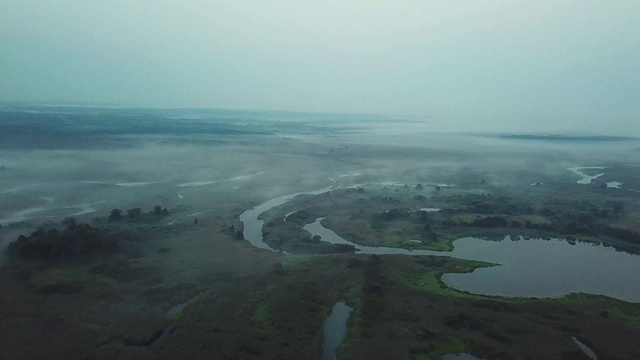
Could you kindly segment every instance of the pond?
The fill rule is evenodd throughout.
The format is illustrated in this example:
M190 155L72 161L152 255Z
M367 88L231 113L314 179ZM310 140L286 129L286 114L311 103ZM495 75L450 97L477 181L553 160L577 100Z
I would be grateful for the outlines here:
M500 266L476 269L473 273L464 274L452 273L443 275L442 280L448 285L458 289L480 294L526 297L555 297L574 292L580 292L604 295L631 302L640 302L640 289L636 275L640 273L640 256L630 254L597 244L582 242L569 242L559 239L544 240L538 239L525 240L507 238L501 241L491 241L472 238L464 238L455 241L451 256L462 259L479 260L499 264Z

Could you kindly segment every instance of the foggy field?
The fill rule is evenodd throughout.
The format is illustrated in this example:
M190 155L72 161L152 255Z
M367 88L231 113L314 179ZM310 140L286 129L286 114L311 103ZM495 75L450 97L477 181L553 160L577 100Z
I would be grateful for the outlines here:
M567 360L640 359L640 80L640 1L258 1L146 1L0 0L0 360L172 360L176 359L319 360L453 360Z
M15 141L1 141L0 165L2 169L0 224L55 216L50 210L60 211L59 217L75 214L90 205L99 214L116 207L163 205L167 207L200 210L258 201L283 194L332 186L387 182L416 183L433 183L478 182L482 179L491 184L525 190L530 183L566 181L567 188L573 175L565 169L574 166L605 166L609 168L599 181L618 181L623 183L622 193L640 189L640 180L628 168L634 168L636 140L624 139L617 141L560 141L504 139L468 134L431 133L426 126L417 127L411 123L375 121L372 126L360 117L348 118L338 126L341 115L327 115L321 131L303 116L280 121L270 113L255 112L248 116L241 112L221 115L215 112L197 119L171 119L166 115L146 114L139 110L133 115L122 109L120 116L131 117L131 121L120 120L111 125L108 116L95 115L95 110L67 109L68 113L48 113L44 115L14 111L4 111L0 120L0 134ZM45 128L55 126L57 133L50 133ZM393 130L391 135L383 130L383 126ZM22 116L29 118L27 127Z
M2 254L2 274L0 358L37 358L100 354L100 358L170 358L208 354L245 358L318 358L322 352L322 323L338 300L353 308L346 338L337 353L344 358L370 358L377 355L436 358L449 353L468 352L486 358L579 356L579 350L570 338L576 335L601 356L627 358L634 353L633 336L640 336L639 305L589 293L549 299L497 297L459 291L444 284L442 274L465 273L494 264L446 256L358 255L350 247L336 247L302 229L322 216L322 225L359 246L450 251L456 238L469 237L500 239L507 235L602 243L617 250L640 255L639 222L640 169L637 164L639 141L633 138L598 138L567 134L559 137L433 132L427 124L359 115L216 111L73 108L13 108L0 110L0 247ZM90 224L99 238L116 244L112 253L72 244L56 253L30 253L72 224ZM278 196L324 189L318 195L301 195L257 215L264 222L262 239L273 251L258 249L245 240L239 214ZM578 167L586 177L604 174L583 185ZM532 352L528 338L546 344ZM24 234L21 247L8 245ZM609 182L620 182L619 189L606 186Z

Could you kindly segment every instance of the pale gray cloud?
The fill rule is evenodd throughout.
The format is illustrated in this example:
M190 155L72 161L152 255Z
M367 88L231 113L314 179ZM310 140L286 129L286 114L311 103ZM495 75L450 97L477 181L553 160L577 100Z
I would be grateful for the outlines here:
M283 0L261 1L143 1L17 0L0 2L0 99L55 102L92 102L151 106L271 109L339 112L362 112L428 116L438 129L507 131L514 130L606 132L640 134L640 31L640 2L634 0L586 1L297 1Z

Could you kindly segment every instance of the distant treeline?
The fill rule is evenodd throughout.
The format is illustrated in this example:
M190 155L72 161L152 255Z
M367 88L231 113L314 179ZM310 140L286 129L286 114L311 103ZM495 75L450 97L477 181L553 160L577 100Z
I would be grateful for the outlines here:
M501 135L498 137L509 139L533 140L556 141L617 141L634 140L637 139L632 137L616 136L596 135L590 136L568 135L544 135L522 134L512 134L508 135Z
M598 223L578 222L574 221L566 223L533 223L529 221L522 223L515 221L508 222L505 218L497 216L488 216L474 219L473 221L455 221L447 220L443 221L443 225L448 226L458 226L484 228L504 228L508 227L516 229L537 229L559 234L564 235L585 235L591 237L604 236L624 241L633 244L640 245L640 232L633 231L629 229L618 228L603 224Z
M158 205L153 208L153 210L147 213L143 213L142 209L137 207L126 210L126 216L129 221L143 220L148 219L155 220L169 215L168 209ZM107 219L110 222L116 222L124 219L124 212L120 209L116 208L112 209Z
M631 244L640 245L640 233L632 230L611 226L611 222L621 217L625 211L624 203L620 201L607 201L599 206L587 201L574 202L560 201L551 201L540 207L534 207L525 202L520 204L505 196L481 195L467 194L447 197L447 201L458 206L433 213L428 213L424 211L415 211L408 208L392 208L383 212L371 214L368 218L370 227L374 229L384 229L388 222L399 220L411 222L420 226L418 236L429 241L438 238L436 233L441 230L448 231L457 227L478 228L501 228L541 230L561 236L572 235L582 235L590 237L606 237L621 240ZM520 216L535 215L541 216L547 221L543 222L522 221ZM474 215L473 219L466 219L457 215Z
M0 111L0 148L36 148L55 149L59 148L80 149L99 147L116 148L129 147L133 146L131 140L124 137L126 135L193 135L197 134L224 135L265 134L264 130L222 122L217 122L192 119L188 121L181 119L172 119L152 113L120 113L100 112L70 113L11 111Z

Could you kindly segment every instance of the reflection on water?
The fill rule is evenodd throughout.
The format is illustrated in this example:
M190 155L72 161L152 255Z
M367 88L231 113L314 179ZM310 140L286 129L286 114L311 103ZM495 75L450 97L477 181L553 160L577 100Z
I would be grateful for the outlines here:
M575 337L571 337L572 341L578 346L583 353L591 359L594 360L598 360L598 358L594 351Z
M600 173L593 176L588 175L583 172L582 170L588 169L601 170L605 168L603 167L573 167L566 169L573 172L579 176L581 176L581 179L577 180L578 185L579 184L591 184L592 181L597 178L606 174Z
M477 269L471 273L451 273L442 275L442 280L448 285L457 289L480 294L525 297L554 297L576 292L600 294L632 302L640 302L640 289L637 285L637 276L640 272L640 256L621 252L609 247L583 242L570 243L561 239L541 240L512 240L509 236L502 241L492 241L475 238L465 238L454 241L454 250L450 252L441 252L426 250L411 250L383 247L369 247L352 244L321 224L319 218L313 223L305 225L304 229L330 243L354 245L359 254L392 254L448 256L469 260L476 260L499 264L500 266Z
M347 322L351 312L353 309L345 304L344 302L339 302L334 305L331 313L325 321L323 329L324 342L323 343L323 353L322 360L335 360L336 356L335 353L347 334Z
M492 241L474 238L465 238L454 241L454 250L450 252L442 252L426 250L414 250L386 247L371 247L356 245L338 235L321 224L322 218L318 218L312 223L304 225L304 229L314 235L319 235L323 241L335 244L354 245L357 254L391 254L448 256L462 259L477 260L496 264L500 266L477 269L471 273L452 273L443 275L442 280L448 285L461 290L480 294L525 297L555 297L577 292L600 294L631 302L640 302L640 289L637 285L637 274L640 274L640 256L617 251L612 248L591 243L579 242L570 243L561 239L541 240L512 240L509 236L502 241ZM253 245L259 248L272 250L263 240L262 233L263 221L257 219L260 214L276 206L283 204L300 194L319 194L329 191L331 187L317 191L287 195L272 199L243 213L240 218L244 225L244 237Z
M173 320L175 319L183 313L187 305L187 303L184 303L177 305L167 311L166 316L168 319Z
M622 184L623 183L621 183L617 181L610 181L612 182L607 182L606 185L608 188L612 188L619 189Z
M451 255L458 258L485 261L501 265L496 267L476 269L472 274L446 274L441 278L446 284L455 288L479 294L530 297L553 297L575 292L580 292L605 295L630 302L640 302L640 297L637 276L640 272L640 256L617 251L612 248L585 242L577 242L573 245L566 241L558 239L544 240L512 240L508 237L502 241L490 241L471 238L465 238L454 241L454 250Z

